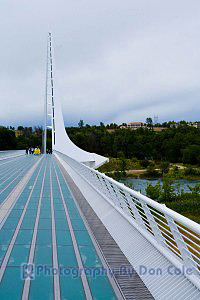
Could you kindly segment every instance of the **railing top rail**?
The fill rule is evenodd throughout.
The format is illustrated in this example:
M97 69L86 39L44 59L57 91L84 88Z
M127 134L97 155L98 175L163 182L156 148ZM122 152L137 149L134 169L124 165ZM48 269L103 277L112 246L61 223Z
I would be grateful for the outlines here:
M64 154L57 151L55 151L65 156L79 164L80 164L89 170L104 178L109 181L114 185L128 193L134 197L139 198L152 207L157 210L164 214L166 214L170 217L171 217L177 222L188 228L193 231L197 234L200 235L200 226L199 224L176 212L162 204L155 201L142 194L139 192L135 191L132 189L119 182L96 170L82 163L82 164L78 162Z

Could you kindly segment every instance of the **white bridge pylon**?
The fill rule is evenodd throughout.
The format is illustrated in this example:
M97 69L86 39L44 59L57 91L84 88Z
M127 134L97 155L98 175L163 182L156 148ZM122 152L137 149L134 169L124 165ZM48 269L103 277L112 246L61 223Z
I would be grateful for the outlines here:
M100 166L109 161L109 159L95 153L91 153L81 149L72 142L69 138L67 134L65 129L63 116L62 111L61 104L59 100L55 95L54 81L53 74L54 70L53 57L52 41L52 37L51 33L48 33L47 50L46 88L45 105L45 109L44 140L44 152L46 148L46 128L52 128L52 149L62 153L74 159L79 162L83 163L89 166L89 167L96 168ZM48 125L48 116L52 117L51 118L51 126Z

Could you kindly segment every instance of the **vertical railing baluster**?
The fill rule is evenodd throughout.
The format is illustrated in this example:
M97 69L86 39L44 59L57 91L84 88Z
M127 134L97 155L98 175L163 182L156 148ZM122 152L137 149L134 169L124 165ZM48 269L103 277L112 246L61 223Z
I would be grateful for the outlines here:
M166 214L165 217L168 222L168 224L173 235L175 241L177 245L179 251L184 262L184 265L188 268L192 268L193 272L196 274L198 274L199 273L195 270L197 266L196 265L193 259L192 255L187 246L174 220L174 219Z
M146 230L146 228L144 224L144 221L143 221L141 216L138 210L134 201L130 195L128 193L127 198L128 202L129 200L129 204L131 208L133 211L134 216L137 223L142 228Z
M164 247L166 247L165 240L159 228L157 223L154 218L148 206L145 202L143 202L141 203L148 221L151 227L156 240L156 241Z

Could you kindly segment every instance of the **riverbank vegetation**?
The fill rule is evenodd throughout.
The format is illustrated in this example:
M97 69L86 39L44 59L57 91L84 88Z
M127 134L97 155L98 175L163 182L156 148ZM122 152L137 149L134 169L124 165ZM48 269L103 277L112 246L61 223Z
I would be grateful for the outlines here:
M184 188L181 186L180 182L176 182L176 177L172 177L172 176L168 174L163 177L162 185L159 180L158 183L154 186L151 184L148 185L146 189L146 194L148 197L166 205L166 206L183 215L199 223L200 223L200 184L197 184L193 187L188 186L191 192L184 192Z

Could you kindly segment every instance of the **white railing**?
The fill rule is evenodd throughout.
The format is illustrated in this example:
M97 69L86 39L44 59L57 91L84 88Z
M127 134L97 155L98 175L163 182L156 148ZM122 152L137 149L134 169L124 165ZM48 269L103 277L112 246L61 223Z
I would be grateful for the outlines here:
M116 181L106 175L86 166L59 152L55 151L58 155L62 159L75 171L94 188L111 202L124 216L128 217L129 221L143 233L156 246L160 250L169 258L171 255L172 261L177 261L184 267L192 269L193 277L190 276L194 284L200 287L200 225L181 215L161 204L127 187L123 184Z
M23 155L25 154L25 150L6 150L4 151L0 151L0 160L7 158L15 157L18 156Z

